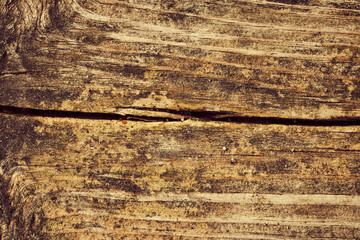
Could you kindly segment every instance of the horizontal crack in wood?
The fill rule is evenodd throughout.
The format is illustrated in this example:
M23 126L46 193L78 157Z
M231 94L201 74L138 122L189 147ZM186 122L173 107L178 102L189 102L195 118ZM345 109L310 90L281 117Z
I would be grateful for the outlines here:
M30 108L25 108L0 105L0 113L10 114L14 115L31 116L43 117L64 118L86 119L93 120L124 120L150 122L166 122L183 121L189 119L204 121L213 121L237 123L258 124L264 124L268 125L272 124L281 125L317 126L360 126L360 118L344 118L322 119L316 119L312 120L308 119L290 118L263 117L249 116L236 116L233 112L219 111L203 111L183 110L179 110L160 108L127 107L118 107L118 109L131 109L169 113L175 115L181 116L181 118L161 117L127 114L108 113L90 112L67 111L59 110L45 110Z

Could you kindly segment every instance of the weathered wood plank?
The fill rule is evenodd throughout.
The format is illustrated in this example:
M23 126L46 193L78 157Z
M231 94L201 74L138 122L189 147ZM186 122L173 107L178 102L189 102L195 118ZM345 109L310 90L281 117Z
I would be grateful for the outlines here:
M1 211L2 239L199 239L311 239L316 238L355 239L360 237L360 143L360 127L313 127L185 121L173 122L134 122L10 116L2 113L0 119L1 136L0 141Z
M31 108L100 112L123 112L125 108L157 108L177 110L228 111L235 115L319 119L339 117L359 117L360 95L360 5L358 1L257 1L253 0L241 1L124 1L108 0L14 1L7 4L2 0L2 16L6 16L1 43L0 104Z

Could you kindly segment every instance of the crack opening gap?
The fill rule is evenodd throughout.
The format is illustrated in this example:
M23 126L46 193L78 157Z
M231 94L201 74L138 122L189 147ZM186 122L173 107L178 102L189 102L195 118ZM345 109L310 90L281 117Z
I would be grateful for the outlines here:
M239 116L230 116L236 114L236 113L224 111L202 111L182 110L178 110L159 108L127 107L117 107L124 109L133 109L162 112L165 112L182 116L182 121L183 120L192 119L203 121L212 121L223 122L238 123L274 125L288 125L311 126L360 126L360 118L344 118L322 119L307 119L289 118L267 117ZM124 115L113 113L80 112L76 111L50 110L43 110L31 108L25 108L0 105L0 113L27 116L62 118L89 119L90 120L126 120L146 122L179 122L181 119L179 119L164 117L141 116L128 114Z
M9 106L0 105L0 113L15 115L28 116L41 117L64 118L84 119L95 120L126 120L148 122L153 122L180 121L182 120L176 119L172 119L160 117L152 117L131 115L131 114L124 115L113 113L84 112L75 111L53 110L45 110L30 108L25 108Z

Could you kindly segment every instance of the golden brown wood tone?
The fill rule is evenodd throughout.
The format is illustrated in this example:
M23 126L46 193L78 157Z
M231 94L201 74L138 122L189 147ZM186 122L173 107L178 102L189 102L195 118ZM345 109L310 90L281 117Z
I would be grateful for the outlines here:
M104 0L18 0L10 1L2 0L4 21L3 57L1 61L3 70L0 77L0 104L33 108L99 112L123 112L125 108L159 108L177 110L228 111L230 115L320 119L343 117L360 117L360 74L360 2L353 0L340 1L324 0L281 0L177 1L173 0L151 1L140 0L132 1Z
M360 1L353 0L127 0L0 0L0 240L25 239L302 239L360 239L360 122L360 71ZM339 122L325 121L340 117L352 126L338 126Z
M360 237L360 185L359 174L360 134L359 127L314 127L200 122L190 121L168 123L160 122L153 123L63 119L22 117L1 115L0 120L4 138L1 143L2 153L3 188L9 189L1 200L7 204L2 214L4 239L18 239L25 236L31 239L125 239L310 239L316 238L353 239Z

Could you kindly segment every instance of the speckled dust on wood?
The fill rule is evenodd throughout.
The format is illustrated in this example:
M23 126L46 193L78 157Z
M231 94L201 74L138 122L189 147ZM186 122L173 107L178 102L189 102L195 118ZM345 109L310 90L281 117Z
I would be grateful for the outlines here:
M141 122L134 119L99 120L44 116L24 116L4 112L0 113L0 239L249 239L360 239L360 126L296 126L196 121L188 120L180 112L201 112L222 114L226 117L241 116L290 119L360 118L360 2L355 0L214 0L210 1L170 0L0 0L0 106L78 112L115 113L135 116L178 120L173 122Z
M2 169L2 190L2 204L3 239L21 239L22 235L29 239L153 239L256 239L260 238L303 239L330 237L338 239L354 239L360 237L360 180L359 175L360 127L315 127L203 122L190 121L146 123L129 121L125 124L116 120L57 119L45 117L21 117L2 114L0 118L0 126L3 130L1 143Z

